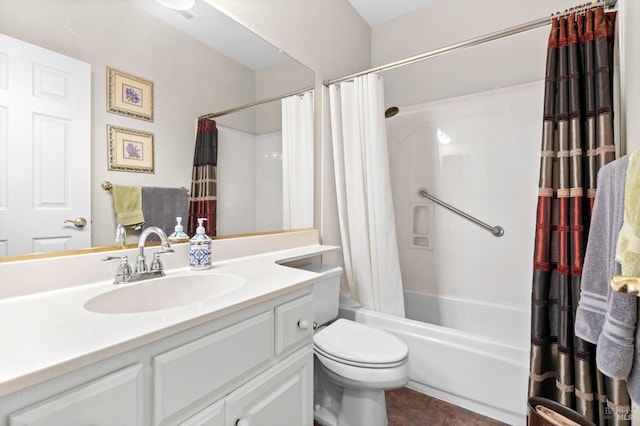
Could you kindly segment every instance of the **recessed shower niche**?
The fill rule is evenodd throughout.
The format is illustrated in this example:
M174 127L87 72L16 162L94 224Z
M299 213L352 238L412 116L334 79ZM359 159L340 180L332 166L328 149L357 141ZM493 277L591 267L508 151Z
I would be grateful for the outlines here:
M424 203L410 203L410 231L409 229L410 239L409 244L411 249L433 249L433 202L426 202Z

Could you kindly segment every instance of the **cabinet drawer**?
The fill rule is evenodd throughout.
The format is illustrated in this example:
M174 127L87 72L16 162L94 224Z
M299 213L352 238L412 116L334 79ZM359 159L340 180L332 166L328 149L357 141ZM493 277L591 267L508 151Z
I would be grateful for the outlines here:
M312 295L307 295L283 304L276 307L275 311L276 329L276 334L275 355L280 356L286 352L290 352L307 343L312 339L313 328L312 307Z
M166 419L210 394L220 391L226 386L246 378L250 374L254 374L272 361L273 341L273 322L271 311L267 311L214 333L154 357L153 361L154 379L154 425L162 424Z
M104 424L115 425L143 425L142 364L135 365L113 373L68 391L10 415L9 420L9 426L47 426L54 425L77 426Z

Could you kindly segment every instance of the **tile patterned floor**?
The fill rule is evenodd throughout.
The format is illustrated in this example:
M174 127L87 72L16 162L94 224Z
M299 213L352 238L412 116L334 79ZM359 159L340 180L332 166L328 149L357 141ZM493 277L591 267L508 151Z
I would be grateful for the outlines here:
M504 426L504 424L496 420L488 418L468 410L406 388L402 388L386 392L388 426ZM316 422L314 426L323 426Z

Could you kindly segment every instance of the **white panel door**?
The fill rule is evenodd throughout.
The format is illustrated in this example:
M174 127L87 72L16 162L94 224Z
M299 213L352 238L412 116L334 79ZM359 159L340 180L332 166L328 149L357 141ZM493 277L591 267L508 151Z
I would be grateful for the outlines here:
M89 64L4 35L0 34L0 256L83 248L91 246L90 212L91 152L91 68ZM87 225L78 227L69 221L84 217Z

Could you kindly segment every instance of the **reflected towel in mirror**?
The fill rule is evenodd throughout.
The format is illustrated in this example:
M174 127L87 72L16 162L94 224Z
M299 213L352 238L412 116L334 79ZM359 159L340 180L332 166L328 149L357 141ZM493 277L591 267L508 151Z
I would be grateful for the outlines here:
M113 185L111 192L116 223L126 226L140 227L144 222L144 217L142 209L142 204L141 187L137 186Z
M168 235L173 232L176 224L176 217L183 217L182 221L184 229L188 229L188 215L189 211L188 194L186 188L148 187L142 187L141 191L142 203L142 210L145 221L143 228L144 229L150 226L156 226L160 228ZM150 235L148 241L159 241L156 235Z

